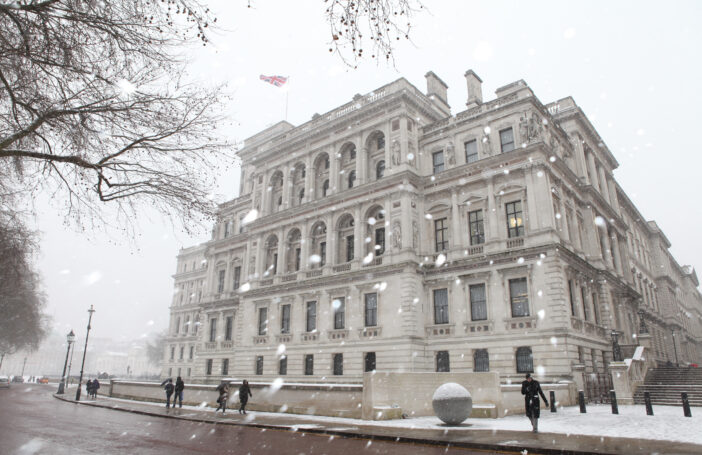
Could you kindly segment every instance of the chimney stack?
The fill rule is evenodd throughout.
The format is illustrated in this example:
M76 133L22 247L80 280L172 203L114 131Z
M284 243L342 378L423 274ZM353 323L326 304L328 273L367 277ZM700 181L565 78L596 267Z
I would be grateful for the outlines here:
M432 100L435 106L436 106L447 115L450 115L450 107L447 102L447 91L448 87L436 74L430 71L425 74L427 84L427 94Z
M468 97L466 105L469 108L475 107L482 104L483 100L482 95L482 81L478 75L472 70L467 70L465 74L467 85L467 91Z

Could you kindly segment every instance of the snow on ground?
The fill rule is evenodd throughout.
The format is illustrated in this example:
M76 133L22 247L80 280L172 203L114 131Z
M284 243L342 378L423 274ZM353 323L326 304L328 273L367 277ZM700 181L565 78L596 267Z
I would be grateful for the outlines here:
M559 408L557 413L551 413L546 409L542 410L539 425L539 433L551 433L617 437L684 442L702 445L702 408L692 407L692 418L684 417L682 407L666 406L654 406L654 416L647 416L644 405L619 405L619 415L612 415L610 405L588 405L586 414L580 414L578 406ZM419 417L399 420L371 421L334 417L249 411L245 421L254 423L256 416L266 417L266 424L276 419L280 425L288 425L301 430L318 426L303 423L310 421L347 428L369 426L392 428L423 429L440 429L455 434L477 430L502 430L531 432L531 424L524 415L513 415L498 419L469 418L459 427L448 427L436 417ZM183 406L183 410L214 412L214 408L202 406ZM105 399L119 402L136 403L164 407L163 403L142 402L112 398ZM237 416L238 403L233 403L229 411Z

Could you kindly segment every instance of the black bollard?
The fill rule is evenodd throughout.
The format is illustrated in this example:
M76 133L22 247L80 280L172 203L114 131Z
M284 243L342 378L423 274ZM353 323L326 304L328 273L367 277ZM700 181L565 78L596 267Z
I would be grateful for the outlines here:
M582 390L578 392L578 400L580 408L580 413L586 413L586 407L585 402L584 393Z
M555 393L554 391L550 391L549 393L550 403L550 411L553 413L557 412L556 406L555 403L556 399L555 398Z
M688 398L688 394L682 391L681 395L684 413L685 418L686 417L691 417L691 412L689 403Z
M617 399L616 398L616 394L614 390L610 390L610 398L611 402L612 414L619 414L618 409Z
M652 416L654 415L651 403L650 394L651 393L646 391L645 393L644 391L644 397L647 415Z

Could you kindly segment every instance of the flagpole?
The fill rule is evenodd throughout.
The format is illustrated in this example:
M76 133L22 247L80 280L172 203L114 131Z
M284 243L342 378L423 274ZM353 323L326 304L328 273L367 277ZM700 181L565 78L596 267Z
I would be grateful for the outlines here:
M285 113L285 121L287 121L288 117L288 104L289 88L289 84L288 86L288 90L286 90L286 94ZM288 75L287 81L288 85L290 82L290 78Z

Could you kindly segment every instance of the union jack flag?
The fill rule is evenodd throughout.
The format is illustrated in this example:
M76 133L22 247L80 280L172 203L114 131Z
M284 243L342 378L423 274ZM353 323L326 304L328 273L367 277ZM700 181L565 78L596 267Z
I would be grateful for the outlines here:
M283 76L270 76L260 75L260 80L267 82L278 87L281 87L287 82L288 78Z

